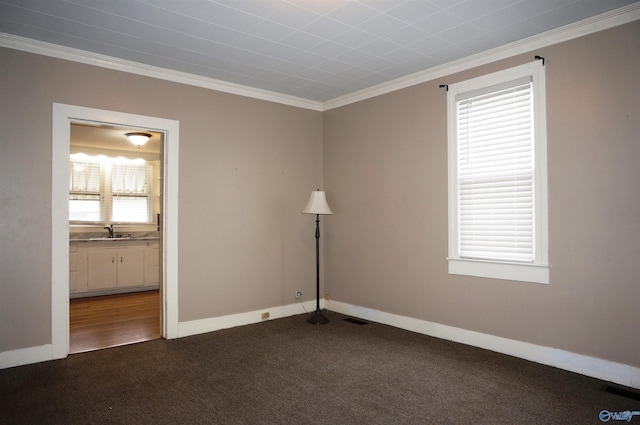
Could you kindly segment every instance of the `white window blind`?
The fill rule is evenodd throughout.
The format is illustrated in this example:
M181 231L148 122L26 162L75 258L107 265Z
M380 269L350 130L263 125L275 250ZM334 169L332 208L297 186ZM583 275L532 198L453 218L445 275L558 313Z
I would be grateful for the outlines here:
M70 198L69 203L69 219L73 221L92 222L98 222L103 221L104 213L101 195L101 191L104 186L102 177L103 175L101 163L97 161L81 160L75 160L70 160L69 187Z
M121 223L149 223L149 204L147 196L128 196L114 195L112 207L112 222Z
M448 267L451 274L544 283L549 283L548 245L545 71L541 61L536 61L449 85L447 95L448 139L448 189L449 232Z
M458 238L460 258L525 262L532 262L534 258L534 144L533 97L531 80L519 80L473 93L467 93L457 98L458 166Z
M100 162L94 161L70 160L70 173L69 190L73 192L99 193L100 191L101 172Z
M111 167L112 212L112 222L147 223L151 220L148 195L149 169L146 164L113 163Z

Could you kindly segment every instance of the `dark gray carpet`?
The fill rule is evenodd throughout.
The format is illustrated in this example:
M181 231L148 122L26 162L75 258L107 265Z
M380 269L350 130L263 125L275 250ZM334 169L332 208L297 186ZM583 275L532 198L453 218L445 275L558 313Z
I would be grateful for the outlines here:
M305 322L306 315L282 319L170 341L162 340L74 355L66 359L13 368L0 371L0 424L502 424L599 424L599 411L640 410L640 401L601 391L605 382L523 360L374 323L359 325L345 321L343 316L332 313L329 325L310 325ZM640 416L631 421L640 423Z

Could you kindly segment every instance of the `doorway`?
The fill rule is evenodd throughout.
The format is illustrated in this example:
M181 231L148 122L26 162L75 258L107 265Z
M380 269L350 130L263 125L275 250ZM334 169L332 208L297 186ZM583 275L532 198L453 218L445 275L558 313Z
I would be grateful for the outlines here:
M177 203L179 123L173 120L53 103L52 172L52 331L51 359L64 358L69 352L69 164L71 127L73 123L111 126L125 128L146 129L164 134L164 157L162 161L163 176L162 193L163 215L160 220L162 244L162 266L159 290L161 294L161 323L160 330L162 337L170 339L178 337L177 273L178 245L178 207Z
M146 341L160 337L160 310L162 298L160 287L162 264L162 241L161 234L164 133L147 129L118 127L110 124L96 124L88 122L72 122L70 133L69 188L69 222L70 354ZM128 135L143 135L149 138L136 144L129 140Z

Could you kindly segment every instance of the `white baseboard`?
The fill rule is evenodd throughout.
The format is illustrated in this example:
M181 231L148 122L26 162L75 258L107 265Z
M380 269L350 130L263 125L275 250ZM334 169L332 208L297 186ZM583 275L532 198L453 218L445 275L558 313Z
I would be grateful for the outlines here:
M45 345L32 347L1 352L0 353L0 369L4 369L19 366L46 361L54 359L53 350L53 344L47 344Z
M640 368L632 366L557 349L463 329L340 302L321 300L321 307L343 314L431 336L477 347L505 354L630 387L640 389ZM249 312L178 323L178 338L276 319L314 311L315 301L306 302L267 308ZM47 361L54 359L51 343L46 345L0 352L0 369ZM264 312L269 312L269 319L261 319Z
M242 313L196 320L192 321L178 323L178 338L188 336L224 329L251 324L262 322L268 320L276 319L314 311L316 301L306 301L308 302L291 304L283 306L271 307L249 312ZM269 319L262 319L262 313L269 312ZM321 307L323 307L324 300L321 300Z
M348 315L443 339L449 340L505 354L611 382L630 387L640 389L640 368L632 366L552 348L463 329L422 320L398 315L336 301L328 301L326 306L329 310Z

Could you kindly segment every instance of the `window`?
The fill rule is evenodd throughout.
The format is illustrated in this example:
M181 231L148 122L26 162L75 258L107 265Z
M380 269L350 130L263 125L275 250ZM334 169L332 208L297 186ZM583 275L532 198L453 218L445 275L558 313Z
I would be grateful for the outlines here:
M153 166L143 160L131 160L123 158L110 158L102 156L95 157L79 154L71 156L70 163L69 196L69 221L76 223L98 223L151 224L153 206L150 183L153 175Z
M71 159L70 164L69 199L69 221L92 222L96 222L103 221L101 210L101 163L97 161L85 160L77 160Z
M449 211L449 273L494 278L549 283L547 252L546 118L545 113L544 65L537 61L532 63L451 85L448 92Z
M145 164L113 163L111 167L111 182L112 210L111 222L147 223L150 222L151 216L148 188L147 182L151 180L150 178L151 169Z

